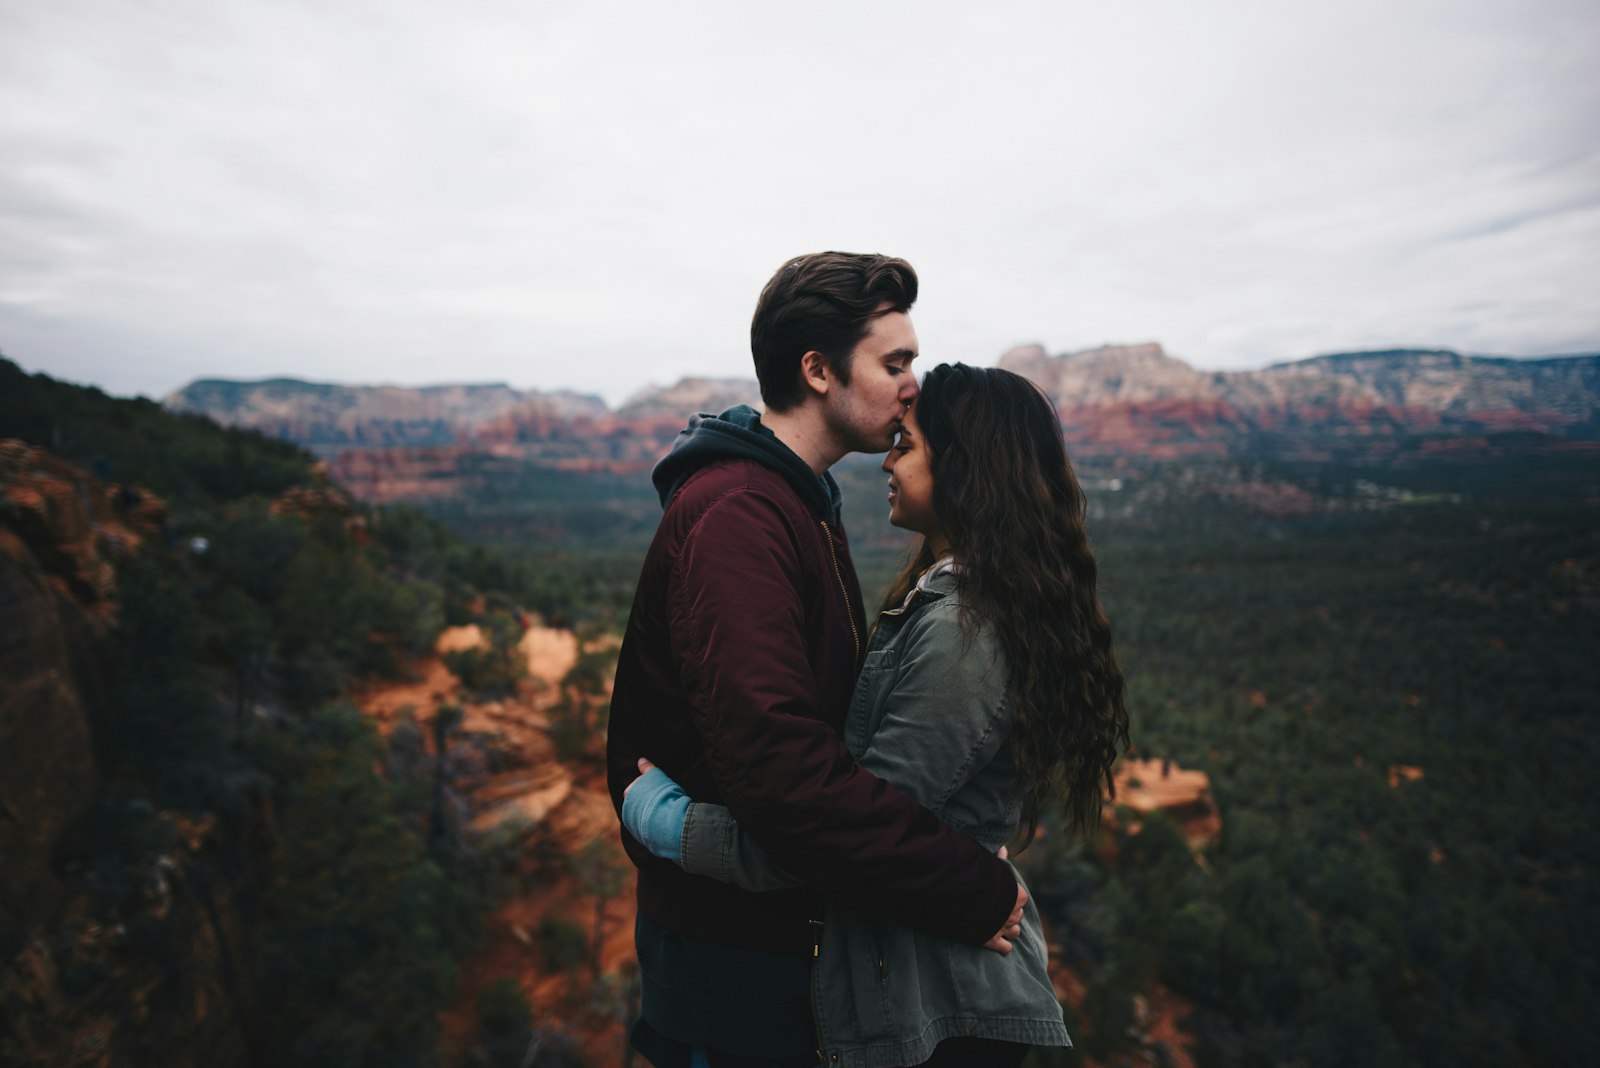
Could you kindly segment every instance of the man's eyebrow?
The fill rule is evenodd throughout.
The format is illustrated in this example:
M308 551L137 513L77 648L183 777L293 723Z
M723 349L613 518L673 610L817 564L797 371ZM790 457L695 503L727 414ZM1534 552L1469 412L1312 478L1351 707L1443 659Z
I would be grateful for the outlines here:
M918 354L916 350L905 348L900 348L884 354L881 358L884 360L903 359L912 359L916 358Z

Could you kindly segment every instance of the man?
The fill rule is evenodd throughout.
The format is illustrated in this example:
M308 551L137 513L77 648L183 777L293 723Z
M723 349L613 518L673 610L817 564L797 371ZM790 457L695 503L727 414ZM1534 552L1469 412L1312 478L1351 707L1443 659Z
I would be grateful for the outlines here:
M838 735L867 640L861 597L839 516L839 495L828 469L849 451L886 452L917 389L911 366L918 344L909 317L918 279L903 259L829 252L798 257L784 265L762 291L752 324L752 349L766 414L744 406L693 419L652 475L666 509L642 571L618 665L609 730L608 777L617 810L641 755L655 761L697 800L723 803L781 867L808 880L812 888L757 894L688 874L624 834L624 844L637 867L642 1010L631 1040L658 1068L750 1068L814 1062L808 962L815 949L821 894L952 939L1002 948L1026 898L1007 865L853 762Z

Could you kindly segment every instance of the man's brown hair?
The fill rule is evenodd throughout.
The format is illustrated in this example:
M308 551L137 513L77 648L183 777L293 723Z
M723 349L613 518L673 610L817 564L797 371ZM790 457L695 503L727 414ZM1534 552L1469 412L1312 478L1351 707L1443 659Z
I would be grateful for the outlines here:
M797 405L804 396L800 371L802 355L813 349L822 355L832 373L846 386L850 380L850 356L879 314L908 311L917 297L918 281L914 270L906 260L878 255L829 251L798 256L785 263L763 288L751 325L751 346L762 399L769 410L784 411Z

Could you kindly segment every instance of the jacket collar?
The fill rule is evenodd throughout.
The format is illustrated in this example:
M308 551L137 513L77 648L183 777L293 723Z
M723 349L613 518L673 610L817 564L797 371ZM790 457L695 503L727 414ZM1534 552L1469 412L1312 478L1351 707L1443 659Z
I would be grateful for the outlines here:
M956 577L960 572L960 567L955 563L953 554L947 553L928 568L918 579L915 589L941 593L953 592L956 585Z
M756 461L782 475L817 518L837 523L842 499L837 485L829 472L819 476L761 422L759 412L747 405L737 405L718 415L702 414L692 416L686 429L679 433L668 454L656 466L651 476L664 508L685 480L702 466L726 458L742 458Z
M947 554L932 565L923 573L898 607L887 610L883 614L900 614L908 610L921 594L927 599L940 598L956 591L960 569L951 555Z

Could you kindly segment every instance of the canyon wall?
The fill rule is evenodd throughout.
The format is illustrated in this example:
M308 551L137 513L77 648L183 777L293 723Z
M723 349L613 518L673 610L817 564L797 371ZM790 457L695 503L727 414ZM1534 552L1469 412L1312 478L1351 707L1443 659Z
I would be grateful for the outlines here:
M243 874L218 836L216 819L162 813L172 841L135 857L80 848L85 839L106 834L108 746L115 714L111 647L118 593L112 559L159 535L165 514L162 503L135 487L108 487L44 450L0 440L0 734L0 950L0 1062L10 1065L248 1064L247 1005L251 1003L240 913ZM121 896L112 921L103 905L109 896Z

